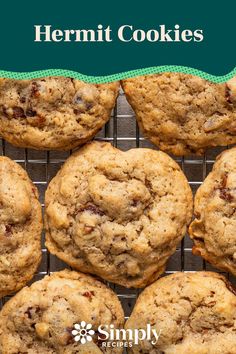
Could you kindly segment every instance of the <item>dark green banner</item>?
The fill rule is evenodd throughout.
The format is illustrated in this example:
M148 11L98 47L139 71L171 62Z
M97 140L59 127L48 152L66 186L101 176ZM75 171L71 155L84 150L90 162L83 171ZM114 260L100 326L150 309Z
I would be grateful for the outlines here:
M46 69L63 69L72 70L87 75L100 76L126 72L132 70L141 69L155 66L174 65L189 67L203 71L213 75L224 75L232 71L235 67L235 19L236 1L216 2L203 0L191 1L60 1L54 1L8 2L1 3L2 8L0 26L1 50L0 70L19 72L27 72Z

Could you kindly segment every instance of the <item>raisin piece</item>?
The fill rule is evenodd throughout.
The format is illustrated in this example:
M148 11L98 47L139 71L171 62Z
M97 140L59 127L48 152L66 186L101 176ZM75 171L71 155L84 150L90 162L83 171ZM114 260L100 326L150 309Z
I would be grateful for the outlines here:
M13 107L13 117L16 118L24 118L26 117L24 111L21 107Z
M3 114L4 115L8 117L9 115L6 108L7 107L1 106L1 110Z
M97 214L101 216L105 215L104 214L97 206L90 204L87 205L78 210L78 212L88 211L92 213L93 214Z
M26 116L29 117L33 117L37 115L37 112L36 111L29 108L29 109L26 110Z
M80 109L77 108L72 111L75 113L73 114L78 115L85 112L85 109L80 108Z
M74 100L73 100L75 104L83 104L84 103L82 97L80 95L76 95L74 98Z
M25 103L26 102L26 98L27 97L24 96L20 97L20 101L21 103Z
M31 310L34 308L30 307L29 307L25 313L26 315L27 313L28 318L31 319L32 319L32 315Z
M25 313L28 317L30 319L32 319L33 315L34 315L40 312L40 310L39 306L35 306L37 307L28 307Z
M234 198L233 197L230 193L230 189L226 187L227 185L228 174L226 174L228 173L224 174L219 188L220 194L220 198L229 202L233 201Z
M32 82L31 91L31 97L38 97L40 93L39 92L39 84L38 86L37 82Z
M46 120L45 117L44 117L37 115L37 117L28 117L28 120L31 126L36 127L38 127L43 126Z
M221 188L224 188L222 189L226 188L228 176L227 172L225 175L224 173L221 184Z
M230 190L227 188L224 188L220 189L220 198L229 202L232 202L234 198L233 197L230 193Z
M86 110L91 110L89 109L93 108L94 104L93 102L89 102L83 99L81 95L78 94L74 97L73 102L73 103L79 106L79 108L75 108L74 111L75 114L84 112Z
M226 101L230 104L232 104L232 102L233 104L231 95L231 91L226 85L225 93Z
M93 214L98 214L102 216L103 215L105 214L96 206L94 205L89 205L84 209L88 211L89 211Z
M10 236L12 233L12 225L6 225L5 228L6 236Z
M86 103L86 108L89 110L93 108L94 104L90 102L91 103Z
M95 291L85 291L87 292L83 293L83 296L87 297L91 302L92 297L95 295L94 292Z
M68 327L66 328L66 332L68 335L68 339L67 337L66 345L72 344L74 342L74 338L72 334L73 329L72 327Z
M137 206L139 202L138 200L132 200L131 205L131 207L137 207Z

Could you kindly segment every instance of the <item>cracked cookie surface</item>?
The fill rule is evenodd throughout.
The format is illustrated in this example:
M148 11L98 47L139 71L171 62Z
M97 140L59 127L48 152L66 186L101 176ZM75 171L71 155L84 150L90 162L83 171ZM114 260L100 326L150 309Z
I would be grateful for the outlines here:
M41 206L38 200L38 193L37 189L30 180L24 169L18 164L6 157L0 157L0 297L7 295L23 287L33 276L41 260L41 243L42 217Z
M113 354L123 353L121 348L103 348L101 339L98 338L98 325L108 325L113 324L115 328L123 327L124 319L123 311L119 301L115 293L99 281L89 276L68 270L64 270L45 277L44 279L36 282L29 287L23 289L5 304L0 314L0 352L3 354L74 354L100 354L104 353ZM95 333L92 337L92 341L88 341L84 344L75 341L72 332L75 324L79 324L83 321L92 325L92 328Z
M94 137L97 133L109 119L111 111L115 104L119 86L118 82L103 84L90 84L79 80L60 77L48 77L43 79L24 80L0 79L0 135L15 146L47 150L51 149L56 150L68 150L83 144Z
M133 344L132 348L128 349L128 353L139 354L236 354L236 292L226 278L216 273L207 272L185 273L178 272L160 279L144 290L139 297L132 313L125 326L126 329L146 329L147 324L160 335L156 343L153 335L151 340L141 340L137 345Z
M190 226L190 236L194 242L193 253L201 256L218 268L233 273L236 277L236 233L235 235L236 226L236 148L232 148L219 155L213 167L212 172L208 175L203 183L197 191L194 202L194 212L196 217Z
M46 245L50 252L57 256L73 267L84 272L94 273L107 280L128 287L142 287L156 279L164 271L166 262L186 232L186 226L190 222L192 213L192 194L186 179L179 166L165 153L148 149L134 149L124 152L113 147L108 143L93 142L83 147L69 158L56 176L50 183L46 193L45 203Z
M135 112L140 127L146 137L148 138L162 150L177 155L202 154L206 148L217 146L223 146L236 143L236 78L231 79L227 83L219 84L215 84L195 76L178 73L165 73L152 75L136 77L122 81L122 85L127 98Z

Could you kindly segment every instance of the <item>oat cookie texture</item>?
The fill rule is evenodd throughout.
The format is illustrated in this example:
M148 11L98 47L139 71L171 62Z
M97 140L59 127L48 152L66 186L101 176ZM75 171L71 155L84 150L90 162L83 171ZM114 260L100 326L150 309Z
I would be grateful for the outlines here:
M99 325L104 324L109 325L113 324L115 329L123 327L124 319L123 311L119 301L115 293L105 285L90 276L67 270L65 270L45 277L44 279L36 282L32 285L23 289L5 304L0 314L0 350L1 354L14 354L18 353L39 354L100 354L104 353L113 354L122 354L122 349L118 348L114 348L103 349L102 342L98 337L97 329ZM73 331L75 324L79 324L83 321L91 327L94 332L89 340L84 343L75 340Z
M41 206L38 200L38 193L37 189L30 180L24 169L18 164L6 157L0 157L0 253L0 297L7 295L23 287L33 276L38 267L41 260L41 243L42 217Z
M50 183L46 193L46 215L45 219L46 231L46 245L51 253L56 255L74 268L81 271L95 274L106 280L128 287L142 287L154 281L164 271L167 260L175 251L176 247L184 235L192 214L192 194L186 179L179 166L169 156L162 152L149 149L133 149L123 152L113 147L108 143L94 142L86 145L70 157L56 176Z
M147 324L151 324L152 329L160 335L155 344L154 335L151 341L145 339L134 345L128 351L128 353L139 354L223 354L236 354L236 292L226 278L216 273L207 272L187 273L178 272L160 279L144 290L139 297L132 313L125 325L126 329L145 329Z
M195 219L190 226L190 236L194 242L193 253L201 256L218 268L233 273L236 277L236 218L235 214L236 202L236 147L223 152L217 159L212 170L198 190L195 197L194 206Z
M134 110L140 127L146 137L148 138L162 150L177 155L201 154L209 147L230 145L236 143L236 78L230 79L227 83L215 84L193 75L178 73L166 73L159 74L140 76L122 81L122 85L127 98Z
M120 84L116 82L104 84L89 84L79 80L60 77L47 77L42 79L26 80L0 79L0 135L15 146L38 149L51 150L68 150L76 147L92 139L110 118L111 111L115 104Z

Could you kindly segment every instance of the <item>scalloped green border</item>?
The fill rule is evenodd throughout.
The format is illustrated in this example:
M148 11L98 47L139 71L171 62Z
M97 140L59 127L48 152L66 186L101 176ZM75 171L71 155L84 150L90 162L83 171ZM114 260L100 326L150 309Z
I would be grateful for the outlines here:
M197 69L181 66L169 65L171 66L158 66L140 69L134 70L129 71L121 73L104 76L90 76L79 73L74 71L61 69L51 69L43 70L28 72L16 72L0 70L0 77L16 79L32 79L50 76L60 76L69 77L77 79L90 83L105 83L133 77L141 75L153 74L157 73L170 72L179 72L187 74L191 74L197 76L215 83L221 83L225 82L231 78L236 75L236 66L232 71L225 75L220 76L212 75L203 71Z

